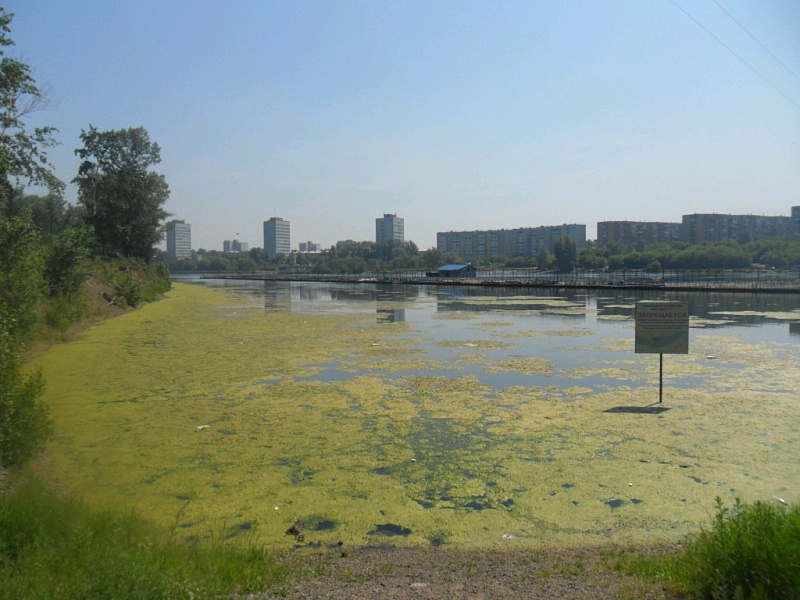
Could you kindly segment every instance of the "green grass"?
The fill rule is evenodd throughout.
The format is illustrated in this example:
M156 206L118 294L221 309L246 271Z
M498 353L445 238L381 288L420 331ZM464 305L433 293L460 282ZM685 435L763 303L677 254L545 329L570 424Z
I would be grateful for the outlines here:
M621 557L616 566L642 577L661 581L673 590L706 600L787 600L800 598L800 505L786 506L776 501L745 504L738 499L732 508L726 507L718 497L712 526L689 538L681 551L653 556L636 555Z
M279 587L289 575L288 569L279 563L276 556L258 547L254 539L248 544L219 541L206 544L189 543L175 539L174 532L159 531L133 513L101 512L91 510L81 501L60 497L38 480L28 479L0 498L0 600L43 599L192 599L220 597Z

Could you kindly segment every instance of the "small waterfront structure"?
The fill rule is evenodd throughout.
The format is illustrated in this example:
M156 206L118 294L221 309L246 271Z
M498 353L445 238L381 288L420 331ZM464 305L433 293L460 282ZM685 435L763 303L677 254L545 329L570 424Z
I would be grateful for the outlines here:
M448 264L438 269L437 276L441 277L458 278L473 278L477 276L477 268L470 264Z

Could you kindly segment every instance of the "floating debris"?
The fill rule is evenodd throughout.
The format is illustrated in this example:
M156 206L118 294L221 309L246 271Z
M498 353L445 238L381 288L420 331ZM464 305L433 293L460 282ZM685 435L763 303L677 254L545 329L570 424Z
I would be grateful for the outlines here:
M297 520L291 527L286 530L285 535L290 535L294 536L297 541L304 541L304 520Z

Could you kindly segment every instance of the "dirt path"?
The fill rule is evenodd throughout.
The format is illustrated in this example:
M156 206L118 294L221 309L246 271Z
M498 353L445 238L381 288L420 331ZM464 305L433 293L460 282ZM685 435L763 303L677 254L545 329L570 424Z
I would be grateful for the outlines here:
M461 551L381 547L350 550L326 550L310 556L297 557L316 575L296 581L270 593L250 596L250 600L273 598L346 600L369 599L408 600L475 599L487 600L530 599L585 599L602 600L665 599L676 600L682 597L665 590L661 585L631 577L611 568L623 550L619 548L580 548L521 551Z

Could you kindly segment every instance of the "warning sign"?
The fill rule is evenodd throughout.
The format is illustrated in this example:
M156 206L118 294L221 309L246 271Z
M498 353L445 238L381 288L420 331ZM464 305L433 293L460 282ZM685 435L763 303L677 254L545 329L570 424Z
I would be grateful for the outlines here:
M688 354L689 330L689 308L687 302L667 301L641 301L636 303L635 316L635 353Z

